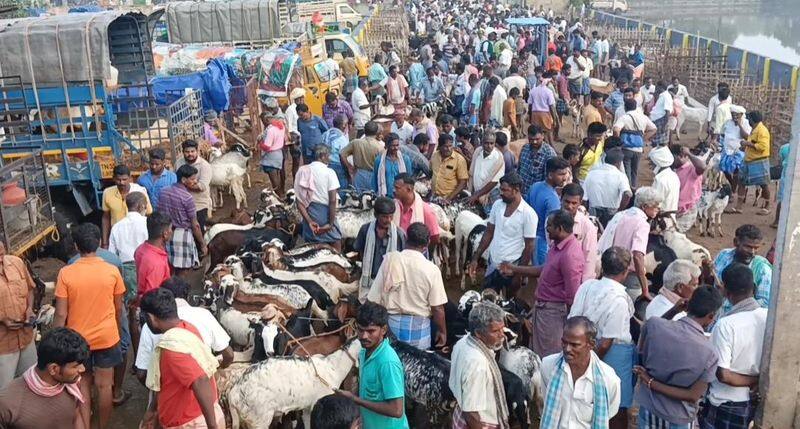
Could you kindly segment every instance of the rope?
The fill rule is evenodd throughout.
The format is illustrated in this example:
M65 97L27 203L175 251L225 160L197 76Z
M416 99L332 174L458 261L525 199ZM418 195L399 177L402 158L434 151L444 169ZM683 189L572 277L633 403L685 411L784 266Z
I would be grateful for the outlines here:
M101 124L96 104L97 98L95 87L93 67L92 60L93 60L91 46L91 41L89 36L90 30L90 26L97 16L95 16L88 20L86 24L84 33L85 39L89 76L89 87L92 100L92 108L95 121L95 129L98 141L102 141L101 136ZM93 160L93 151L89 150L89 161ZM82 111L80 116L84 117L84 112ZM102 84L104 87L105 83L103 80Z
M64 96L67 108L67 117L69 121L70 131L73 141L75 138L75 128L72 119L72 115L70 99L65 78L61 47L60 46L60 38L58 37L59 25L61 24L56 24L55 35L56 33L56 43L59 65L61 72L62 88L64 92Z
M42 129L42 138L43 146L47 146L47 134L43 120L43 113L41 107L38 91L38 87L36 81L32 61L33 58L30 47L30 43L29 36L30 38L29 27L40 20L34 20L25 25L25 43L26 53L28 57L28 63L34 97L37 111L39 115L39 122ZM67 161L66 156L63 154L65 164Z
M321 381L325 386L332 390L338 389L338 387L334 387L326 380L321 376L317 367L310 352L304 347L302 343L299 343L297 338L282 324L280 322L276 322L276 325L288 335L292 341L298 342L300 349L304 351L309 357L309 361L313 368L315 377ZM355 359L351 356L348 351L345 351L345 355L355 364L356 363Z

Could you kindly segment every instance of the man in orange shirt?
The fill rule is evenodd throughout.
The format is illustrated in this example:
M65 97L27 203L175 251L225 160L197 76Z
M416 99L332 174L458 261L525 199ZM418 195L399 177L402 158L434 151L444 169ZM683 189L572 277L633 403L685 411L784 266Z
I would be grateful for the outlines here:
M108 426L112 409L113 368L124 360L120 348L119 323L125 286L119 270L95 255L100 243L100 230L95 224L85 223L73 228L71 235L81 258L74 263L61 269L57 279L55 293L56 302L55 327L68 327L78 332L89 343L90 357L85 363L86 371L80 381L80 388L84 399L80 411L85 427L90 427L91 411L91 388L93 384L98 390L99 427L103 429Z
M556 56L555 50L549 50L549 55L545 61L545 71L552 71L558 73L560 72L563 66L563 62L561 58L557 54Z
M141 300L141 308L146 316L146 323L153 333L162 335L156 347L148 372L146 384L148 388L157 393L157 398L151 401L144 418L143 427L153 427L156 416L162 427L177 429L212 429L225 428L224 414L218 403L218 393L216 383L213 376L218 366L218 361L211 351L210 347L204 343L197 328L179 318L175 297L171 291L165 288L159 288L146 293Z

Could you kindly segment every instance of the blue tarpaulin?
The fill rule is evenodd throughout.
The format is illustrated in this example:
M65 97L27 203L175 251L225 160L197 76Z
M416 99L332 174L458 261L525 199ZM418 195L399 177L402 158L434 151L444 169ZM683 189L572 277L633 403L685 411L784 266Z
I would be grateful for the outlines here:
M222 60L214 59L208 62L206 70L181 76L169 76L157 77L151 80L153 91L158 104L168 105L182 96L188 87L202 92L203 110L213 110L217 112L221 112L229 109L231 100L230 94L232 86L239 81L231 66Z
M99 6L95 5L86 5L80 6L73 7L69 9L68 13L94 13L104 11L105 9Z

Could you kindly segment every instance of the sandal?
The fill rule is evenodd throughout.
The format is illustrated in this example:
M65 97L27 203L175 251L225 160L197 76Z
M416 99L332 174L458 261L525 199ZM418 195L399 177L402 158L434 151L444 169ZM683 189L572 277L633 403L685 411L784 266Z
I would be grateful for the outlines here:
M757 211L757 215L764 216L768 215L772 212L767 208L762 208Z
M735 208L732 208L724 210L724 213L729 214L741 214L742 212L741 210L734 207Z
M117 407L123 405L126 401L132 397L132 393L131 392L126 390L122 390L122 397L118 399L116 397L112 399L112 403L114 407Z

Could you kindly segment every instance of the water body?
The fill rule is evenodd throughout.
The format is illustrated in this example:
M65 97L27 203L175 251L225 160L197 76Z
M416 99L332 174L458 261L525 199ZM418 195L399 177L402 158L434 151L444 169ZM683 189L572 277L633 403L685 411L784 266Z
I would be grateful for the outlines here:
M637 0L629 0L631 7L631 14L641 17L645 21L711 38L738 48L793 65L800 65L800 1L796 0L779 1L763 0L761 6L742 6L739 11L734 5L714 6L716 2L712 0L698 2L702 7L702 12L696 16L691 13L691 7L681 6L679 15L666 8L654 9L645 7L637 8Z

